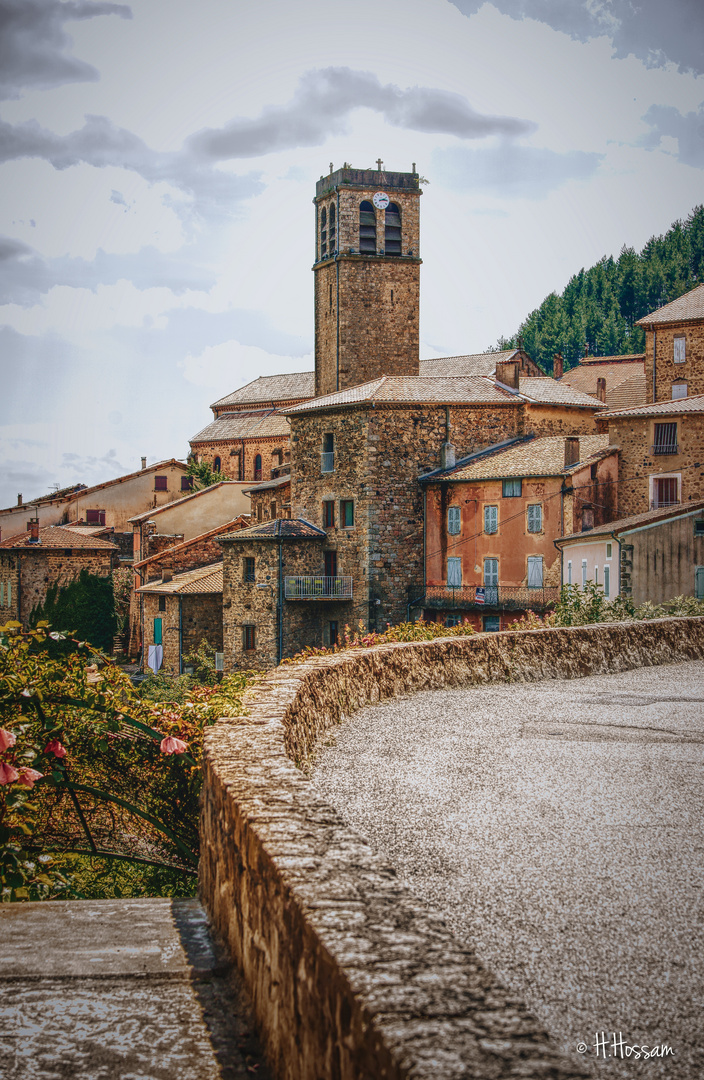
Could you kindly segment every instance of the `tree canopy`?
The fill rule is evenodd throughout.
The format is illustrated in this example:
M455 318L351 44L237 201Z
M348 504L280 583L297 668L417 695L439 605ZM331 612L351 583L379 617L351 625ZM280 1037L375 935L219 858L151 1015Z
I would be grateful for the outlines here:
M624 245L617 259L606 255L588 270L582 269L570 279L562 294L552 293L527 317L512 337L498 339L496 349L516 348L520 339L525 350L547 373L552 371L554 354L561 351L565 362L565 370L576 365L588 349L591 355L604 356L644 352L644 331L634 324L650 312L682 295L704 281L704 206L700 205L692 211L685 221L676 221L664 235L651 237L640 253Z

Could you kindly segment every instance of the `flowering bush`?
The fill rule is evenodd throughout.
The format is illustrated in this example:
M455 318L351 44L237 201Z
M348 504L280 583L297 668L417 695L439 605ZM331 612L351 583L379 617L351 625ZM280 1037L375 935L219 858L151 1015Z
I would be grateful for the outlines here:
M669 616L704 615L704 602L691 597L680 596L657 606L647 602L636 608L630 598L619 596L610 602L604 595L602 587L589 580L583 588L573 585L566 585L562 587L559 601L553 611L542 617L531 612L510 624L510 630L525 630L540 629L557 626L573 626L609 622L650 619Z
M59 858L69 853L164 868L195 875L198 857L198 799L201 783L200 762L204 727L224 712L232 715L242 711L241 693L252 679L251 673L239 673L216 687L192 686L182 702L160 702L141 698L125 673L90 645L51 631L45 622L25 633L17 622L0 628L0 900L35 899L65 895L69 886Z
M415 622L404 622L393 626L389 624L385 632L365 632L363 622L359 621L357 633L353 634L348 625L345 626L342 640L334 646L326 647L307 647L292 657L282 660L283 664L299 663L315 656L332 655L351 648L358 649L387 643L431 640L442 637L474 635L475 630L468 621L453 627L445 627L438 623L428 622L421 619Z

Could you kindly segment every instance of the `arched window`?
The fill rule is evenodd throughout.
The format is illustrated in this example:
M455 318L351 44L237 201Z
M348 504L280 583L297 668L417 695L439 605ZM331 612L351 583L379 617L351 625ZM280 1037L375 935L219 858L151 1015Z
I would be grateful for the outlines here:
M402 255L401 242L401 216L399 207L394 203L389 203L385 211L385 255Z
M321 212L320 241L320 255L321 259L327 257L327 212L324 207Z
M218 456L216 456L213 463L213 472L220 473L221 469L221 458Z
M365 200L360 203L359 225L360 241L360 253L376 253L376 217L374 208L371 202Z
M335 204L330 204L329 221L329 246L330 256L334 255L336 247L336 215Z
M260 454L256 454L254 461L254 480L261 480L262 476L262 458Z

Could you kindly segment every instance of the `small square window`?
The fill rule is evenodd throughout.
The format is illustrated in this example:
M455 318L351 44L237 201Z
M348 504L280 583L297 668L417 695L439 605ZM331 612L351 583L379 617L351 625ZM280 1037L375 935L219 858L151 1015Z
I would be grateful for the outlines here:
M191 491L193 487L193 477L189 476L181 476L181 491Z
M325 500L323 503L323 524L324 528L333 528L335 524L335 504L333 500Z
M255 561L254 557L243 557L243 581L246 583L255 583Z
M155 491L164 491L168 490L167 485L168 476L160 476L156 475L155 478Z
M461 511L460 507L451 506L448 510L448 533L452 535L459 535L461 528Z
M542 504L533 504L528 506L527 523L529 533L540 533L542 530Z
M483 632L500 632L500 616L483 616L482 621Z
M488 534L494 534L498 532L498 506L484 506L484 532Z
M502 494L504 498L513 497L521 497L522 493L522 479L508 479L502 481Z
M254 651L256 647L256 628L252 625L247 625L243 627L243 647L245 651Z
M350 528L354 526L354 504L353 500L341 500L340 505L340 510L341 526L344 528Z
M686 398L688 395L688 386L686 382L678 382L672 384L672 400L678 400Z
M704 536L704 520L695 520L694 525L694 536Z

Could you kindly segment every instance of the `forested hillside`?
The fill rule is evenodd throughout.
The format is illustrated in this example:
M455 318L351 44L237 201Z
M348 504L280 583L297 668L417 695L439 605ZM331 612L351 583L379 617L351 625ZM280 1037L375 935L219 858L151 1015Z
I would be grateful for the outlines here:
M584 354L587 344L591 355L633 354L644 351L644 332L634 322L660 306L673 300L704 281L704 205L694 209L685 221L676 221L665 235L651 238L640 253L624 246L618 258L605 257L587 271L583 269L571 279L562 294L551 293L527 318L511 338L501 338L495 347L501 349L516 347L520 337L524 348L548 373L552 371L553 355L558 351L564 355L566 369L575 365Z

